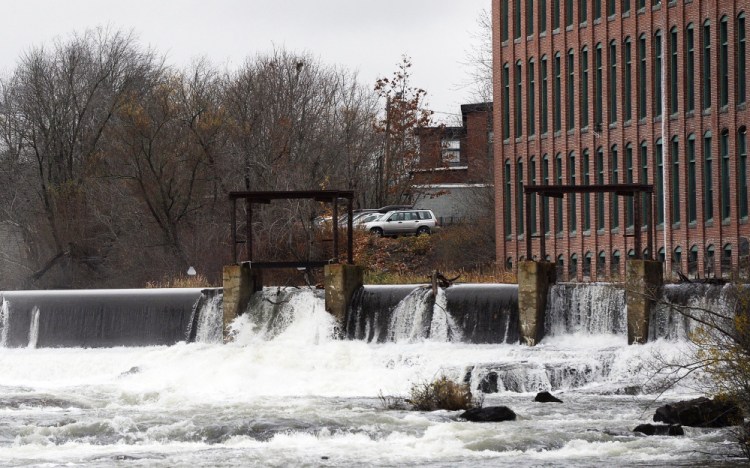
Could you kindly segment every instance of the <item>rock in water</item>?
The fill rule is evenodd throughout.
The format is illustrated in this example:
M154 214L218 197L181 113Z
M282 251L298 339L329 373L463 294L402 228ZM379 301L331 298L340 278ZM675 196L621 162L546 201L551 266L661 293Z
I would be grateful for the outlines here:
M714 428L731 426L741 424L743 419L740 409L733 403L710 399L702 397L696 399L665 405L657 409L653 418L654 422L663 422L669 424L678 424L691 427L710 427Z
M475 408L465 411L460 417L469 421L476 422L494 422L511 421L516 419L516 414L510 408L503 406L491 406L493 407Z
M680 436L684 435L684 431L681 425L661 425L645 424L641 424L636 427L632 432L638 432L650 436L657 435L676 436Z
M546 391L542 391L544 392L539 392L536 396L534 400L535 402L550 403L563 403L563 401L557 398L550 393Z

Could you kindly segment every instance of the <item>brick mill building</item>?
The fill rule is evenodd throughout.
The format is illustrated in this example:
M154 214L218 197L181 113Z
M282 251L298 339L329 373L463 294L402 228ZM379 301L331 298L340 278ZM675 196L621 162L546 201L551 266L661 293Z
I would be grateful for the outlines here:
M492 103L474 103L461 106L461 126L439 126L423 128L418 131L420 154L419 160L411 175L417 198L415 206L432 209L442 224L467 221L475 222L487 212L492 213L492 186L493 178Z
M523 185L571 185L630 183L653 184L654 258L665 262L665 272L680 272L692 277L747 275L749 250L747 140L749 119L747 79L747 16L750 11L750 0L493 0L494 115L497 259L512 270L525 257L525 236L545 235L547 260L556 262L564 278L597 280L623 274L626 257L635 255L633 233L634 227L633 204L644 202L608 194L568 195L563 200L550 198L531 202L532 233L525 232ZM538 257L539 238L533 238L533 250ZM543 217L548 231L540 233Z

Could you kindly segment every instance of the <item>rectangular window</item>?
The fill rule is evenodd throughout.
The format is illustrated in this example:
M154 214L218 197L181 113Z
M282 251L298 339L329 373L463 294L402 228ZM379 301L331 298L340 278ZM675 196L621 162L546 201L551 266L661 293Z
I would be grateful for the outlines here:
M713 220L713 184L712 177L713 167L711 141L711 137L709 133L704 139L704 217L704 221L708 222Z
M679 143L676 138L672 140L671 150L672 154L672 204L672 219L671 221L673 224L680 223L681 219L680 208L680 171L679 166L680 162L679 151Z
M533 194L529 199L530 207L530 214L531 234L538 234L537 223L537 195ZM529 175L530 185L537 185L536 164L536 160L533 156L530 161L529 171Z
M645 36L640 36L639 41L638 52L639 56L638 79L638 119L644 119L647 113L646 88L646 72L647 74L646 65L646 41Z
M503 140L510 138L510 93L509 70L508 64L504 64L502 75L503 96L502 100L503 112Z
M501 25L501 35L502 41L507 41L509 37L509 0L502 0L500 9Z
M527 78L528 82L527 97L527 119L528 135L535 135L535 78L534 62L530 61L527 68Z
M520 62L516 63L515 80L515 98L514 107L515 137L518 138L523 134L522 125L522 76L522 67Z
M602 69L602 52L601 45L598 45L595 52L595 84L594 93L595 107L594 109L595 131L601 131L600 127L603 119L603 113L602 94L603 90L602 79L603 70Z
M553 91L554 95L553 110L554 114L553 119L553 125L556 132L561 130L561 113L562 109L561 98L561 60L559 52L554 59L554 76Z
M518 39L522 36L521 27L521 0L514 0L514 38Z
M618 150L617 146L613 146L611 152L611 184L619 184L619 169ZM619 198L615 193L610 194L611 200L611 228L615 229L619 228Z
M556 233L560 234L564 231L563 222L563 208L562 199L556 197L555 201L556 211ZM555 162L556 162L557 185L563 185L562 164L563 166L562 156L558 155Z
M702 71L703 87L703 109L710 109L711 105L711 51L710 28L710 24L706 22L703 28L703 67Z
M601 19L602 9L601 0L593 0L593 17L594 21Z
M540 65L541 82L540 99L540 133L544 135L548 132L548 88L547 65L547 58L542 58Z
M580 107L581 128L587 128L589 123L589 112L588 108L589 102L589 74L588 53L588 49L584 48L581 53L581 74Z
M552 25L553 31L560 28L560 0L552 0Z
M590 194L586 193L582 194L583 200L583 231L589 231L591 226L590 221ZM584 150L583 157L583 185L590 185L590 167L589 154L588 150Z
M640 147L640 165L641 169L640 180L640 184L648 184L648 152L646 144L644 142ZM642 226L647 228L648 224L649 214L651 210L647 201L645 194L641 194L641 208Z
M720 82L719 94L721 107L727 106L729 101L728 89L729 85L729 66L728 62L729 58L728 43L728 22L726 17L723 17L720 23L720 39L719 72L720 74L719 78Z
M697 219L697 196L696 173L695 137L692 135L688 138L687 145L688 177L688 223L695 223Z
M632 118L632 60L631 43L629 40L624 43L624 54L625 68L623 76L624 81L623 86L624 93L623 94L623 118L625 122L629 122Z
M524 235L524 227L523 188L523 163L519 161L517 164L517 170L516 174L517 180L516 199L517 223L516 230L518 235Z
M669 83L670 97L670 110L671 114L677 113L678 109L678 53L677 32L676 28L673 28L670 34L670 71L669 69L670 77Z
M656 33L654 40L654 71L653 84L654 106L653 112L655 117L658 117L662 115L663 98L662 93L662 38L661 33Z
M615 15L616 9L616 0L607 0L607 13L609 17L611 17Z
M663 171L664 167L663 156L663 146L661 140L657 140L655 148L656 165L654 194L656 201L656 225L663 225L664 221L664 176Z
M737 92L736 100L738 104L744 103L746 100L746 41L745 18L744 13L738 16L737 23L737 29L736 33L737 39L737 62L735 67L736 73L736 80Z
M609 88L610 86L609 95L609 122L614 124L617 120L617 64L616 45L614 41L610 43L609 54L610 67L609 68ZM612 3L613 3L613 0L608 0Z
M566 98L568 103L567 110L567 126L568 130L573 130L575 127L575 80L574 82L575 72L574 55L572 51L568 55L567 94Z
M629 184L634 184L633 161L633 152L632 147L629 143L625 149L626 178L625 182ZM633 197L629 195L626 199L626 228L632 229L634 224Z
M720 141L721 161L721 204L722 220L729 220L731 215L730 179L729 141L729 133L725 131L721 135Z
M506 237L510 237L512 232L512 212L511 197L512 187L511 168L510 161L506 160L505 165L505 188L504 207L505 207L504 214L504 232Z
M526 0L526 35L531 36L534 32L534 0Z
M577 218L576 214L577 206L575 194L568 194L568 218L569 230L571 233L575 233L577 229ZM569 185L576 185L575 156L572 152L569 157L568 180Z
M630 0L622 0L622 7L621 7L623 16L624 15L629 14L631 6Z
M579 21L581 23L586 23L587 21L587 0L579 0L579 5L578 9Z
M573 26L574 18L574 3L572 3L576 0L565 0L565 7L566 23L566 27L571 27Z
M603 230L605 226L605 221L604 217L605 213L604 204L604 193L597 193L596 196L597 224L597 230ZM604 156L602 148L598 148L596 156L596 170L597 184L604 185Z
M638 0L638 9L641 10L645 9L646 1L647 0Z
M539 28L539 33L546 33L546 4L547 0L538 0L538 8Z
M685 69L685 76L684 76L686 85L685 96L685 105L687 113L695 110L695 61L694 38L694 30L691 24L686 31L686 46Z
M542 216L544 227L544 231L545 235L550 233L549 210L549 197L542 197L542 209L543 211ZM543 181L543 185L549 185L549 161L546 155L543 159L542 173Z
M739 194L739 214L740 218L745 219L748 217L748 189L747 154L746 130L743 128L738 135L738 149L739 161L738 168L739 172L738 176Z
M461 154L461 149L460 140L454 139L448 140L443 140L441 144L441 157L443 166L459 166L461 162L460 158Z

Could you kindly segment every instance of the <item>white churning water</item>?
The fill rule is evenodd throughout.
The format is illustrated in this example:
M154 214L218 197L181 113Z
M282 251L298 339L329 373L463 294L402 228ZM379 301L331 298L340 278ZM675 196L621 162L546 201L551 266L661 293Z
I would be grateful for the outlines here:
M686 437L639 437L630 432L636 424L649 421L655 407L656 381L650 378L652 355L679 356L688 348L686 342L658 340L647 345L627 347L623 335L578 330L549 337L533 348L512 344L474 344L461 342L442 296L435 297L429 338L415 331L414 322L392 316L396 340L381 343L341 339L335 321L325 312L321 292L307 290L267 289L252 300L255 313L241 316L232 326L234 342L224 345L217 342L214 332L197 330L202 342L169 346L101 348L0 348L0 466L337 466L530 466L547 465L562 466L722 464L733 449L728 431L686 428ZM509 405L519 416L515 422L480 424L460 421L457 412L440 411L429 413L384 409L379 396L407 396L412 384L425 382L441 375L471 384L473 389L496 382L498 392L485 395L485 405ZM535 391L552 390L566 402L560 406L533 403ZM666 401L695 396L689 389L680 388L665 395Z

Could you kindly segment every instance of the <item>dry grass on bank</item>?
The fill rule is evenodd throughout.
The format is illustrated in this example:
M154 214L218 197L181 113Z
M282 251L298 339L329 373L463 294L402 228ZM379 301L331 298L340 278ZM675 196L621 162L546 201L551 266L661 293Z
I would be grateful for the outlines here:
M196 275L194 276L179 276L170 278L166 277L158 281L148 281L145 288L203 288L214 287L204 275Z

